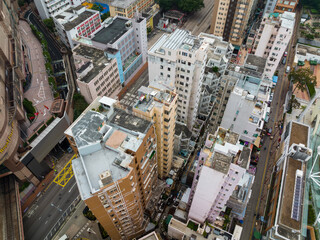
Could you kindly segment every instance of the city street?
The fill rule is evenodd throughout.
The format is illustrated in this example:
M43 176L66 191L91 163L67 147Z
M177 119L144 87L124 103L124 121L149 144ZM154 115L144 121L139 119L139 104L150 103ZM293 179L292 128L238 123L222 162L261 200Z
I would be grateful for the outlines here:
M51 184L47 190L28 210L23 217L24 231L26 240L44 239L59 219L76 198L79 196L79 193L74 176L66 185L67 186L63 187L53 182Z

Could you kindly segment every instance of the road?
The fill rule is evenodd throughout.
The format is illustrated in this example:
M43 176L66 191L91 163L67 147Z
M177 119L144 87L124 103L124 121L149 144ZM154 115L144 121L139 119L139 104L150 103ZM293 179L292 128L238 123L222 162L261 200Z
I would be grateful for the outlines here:
M44 36L48 43L48 50L51 57L52 61L55 61L62 60L62 55L60 51L60 47L61 48L58 44L53 38L53 37L47 30L40 22L39 20L31 10L28 10L25 15L25 19L26 19L32 23Z
M205 7L189 16L186 22L182 27L182 29L186 29L190 31L194 35L198 35L202 32L208 32L209 29L211 24L212 16L212 12L214 4L214 0L204 0L204 3Z
M296 44L298 24L299 24L301 14L298 10L296 24L288 49L288 60L286 65L280 64L278 68L279 73L278 76L278 82L275 89L271 109L270 120L267 125L267 128L272 128L272 131L275 135L272 141L269 137L265 137L263 148L266 147L267 150L261 149L260 158L257 167L257 171L255 175L255 180L252 189L251 197L247 205L247 208L243 226L241 240L247 240L253 237L254 228L258 228L261 226L256 224L256 213L264 217L267 197L269 180L272 173L272 168L274 164L276 152L275 150L279 137L279 132L275 127L275 122L276 122L282 119L283 110L283 106L288 88L289 88L289 82L285 73L285 70L288 65L292 67L295 52L294 47Z
M34 203L24 215L23 220L25 239L28 240L43 240L58 220L63 214L73 201L78 197L79 193L76 183L75 179L73 176L64 188L55 183L52 183L44 194L39 199L36 203Z

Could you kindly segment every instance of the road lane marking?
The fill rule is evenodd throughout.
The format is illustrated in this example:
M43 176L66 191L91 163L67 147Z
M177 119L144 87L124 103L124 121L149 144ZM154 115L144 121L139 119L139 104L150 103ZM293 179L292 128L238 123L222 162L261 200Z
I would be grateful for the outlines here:
M76 184L75 182L71 188L70 187L69 194L73 188Z
M76 153L67 163L62 170L61 170L53 181L54 182L59 185L63 187L67 186L66 185L70 180L73 176L72 161L76 156Z

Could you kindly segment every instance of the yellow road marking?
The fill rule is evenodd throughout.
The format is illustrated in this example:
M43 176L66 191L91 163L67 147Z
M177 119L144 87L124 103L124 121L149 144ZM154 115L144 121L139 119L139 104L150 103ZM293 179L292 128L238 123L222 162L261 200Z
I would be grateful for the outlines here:
M76 157L76 153L68 162L64 167L58 174L53 181L54 182L59 185L63 187L67 186L66 185L73 176L72 164L72 160Z

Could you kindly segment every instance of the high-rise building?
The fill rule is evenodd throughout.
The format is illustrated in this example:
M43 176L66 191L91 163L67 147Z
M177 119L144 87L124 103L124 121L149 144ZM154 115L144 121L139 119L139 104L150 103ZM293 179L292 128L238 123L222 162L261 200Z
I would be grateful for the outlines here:
M154 86L160 89L162 88L171 90L175 90L178 95L177 106L177 121L185 123L190 130L192 129L197 117L202 83L204 74L204 70L207 57L206 50L209 44L203 46L200 38L192 35L186 30L178 29L171 34L164 34L150 49L148 53L149 83Z
M71 6L77 7L78 6L82 4L85 0L38 0L34 2L41 18L44 19L45 19L56 16L57 15L69 8Z
M134 105L133 110L138 116L147 120L154 122L157 140L157 151L158 173L160 179L167 177L171 169L172 161L173 157L174 139L175 129L176 107L177 98L176 94L167 90L161 90L151 87L153 86L146 87L142 86L138 91L139 98L138 102Z
M66 135L71 145L78 153L78 158L73 160L72 163L74 173L81 197L93 213L112 239L132 239L143 233L148 222L144 217L144 212L152 194L157 180L157 168L156 153L157 145L154 125L149 121L145 120L123 110L114 107L116 101L110 98L102 97L95 100L82 114L65 132ZM99 112L91 110L92 109L99 109Z
M219 127L214 135L208 134L204 147L201 151L199 156L197 168L195 172L192 187L189 198L190 211L188 217L201 224L202 224L206 221L213 223L224 207L229 199L238 183L249 166L250 161L251 149L240 144L239 143L239 135L226 129Z
M262 131L266 117L268 113L268 107L267 102L269 99L271 90L272 82L264 77L264 70L266 62L266 59L250 54L248 54L244 64L242 66L231 64L228 67L225 75L235 77L238 79L228 99L221 123L222 127L230 130L240 135L240 139L253 144Z
M210 32L211 33L217 36L222 36L224 41L228 41L234 45L241 46L245 35L249 20L253 13L255 6L256 1L252 0L218 0L214 5L213 12L213 16L211 25Z
M107 58L104 51L97 48L93 46L87 45L81 43L72 50L76 71L77 79L77 83L79 87L81 93L84 97L87 102L90 103L99 96L105 96L116 99L118 94L121 89L121 85L117 61L115 58Z
M276 4L277 4L277 0L267 0L267 3L266 1L264 11L263 13L263 17L265 14L269 14L274 12Z
M265 15L261 23L259 28L256 33L254 45L252 52L257 56L267 59L265 69L265 76L271 80L279 64L290 41L295 23L295 13L284 12L283 14L273 13Z
M306 226L304 222L307 218L308 212L309 195L305 196L308 192L306 183L308 178L307 167L307 161L312 157L312 149L309 148L309 126L292 121L287 124L279 150L281 154L278 159L273 168L274 171L271 175L270 183L265 183L270 185L267 201L269 206L266 210L266 228L265 228L267 239L300 239L306 236Z
M18 7L17 1L4 0L0 6L0 76L0 150L0 175L3 173L13 172L19 180L28 180L36 185L40 182L20 160L20 156L18 150L23 143L20 137L19 121L24 120L25 114L23 106L23 95L22 81L25 79L24 64L22 49L20 31L18 25L19 22Z
M57 15L53 17L56 29L61 41L67 46L71 48L75 46L73 39L75 39L81 36L90 37L92 33L99 30L102 25L101 23L100 12L95 10L87 9L83 6L79 5L81 6L75 7L70 7Z
M80 36L77 40L78 42L93 46L102 50L105 51L107 57L111 59L116 59L118 66L119 75L121 84L125 84L131 80L139 70L143 67L146 62L147 54L147 42L146 19L141 17L137 12L134 18L130 19L119 16L105 20L103 26L100 30L93 33L90 38Z
M286 11L289 12L295 12L295 10L299 2L299 0L278 0L275 7L274 12L277 13L282 13Z

